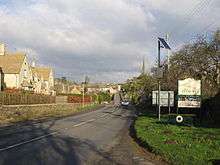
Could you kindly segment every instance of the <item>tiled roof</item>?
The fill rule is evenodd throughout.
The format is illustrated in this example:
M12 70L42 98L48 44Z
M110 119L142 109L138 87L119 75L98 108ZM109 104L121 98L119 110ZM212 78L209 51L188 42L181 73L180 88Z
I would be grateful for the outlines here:
M3 73L8 74L13 74L20 73L21 68L24 61L26 55L23 53L16 53L12 54L0 55L0 66L2 69Z
M35 73L40 79L41 77L45 80L48 81L49 79L50 74L52 70L51 68L41 67L32 67L32 71L34 75Z

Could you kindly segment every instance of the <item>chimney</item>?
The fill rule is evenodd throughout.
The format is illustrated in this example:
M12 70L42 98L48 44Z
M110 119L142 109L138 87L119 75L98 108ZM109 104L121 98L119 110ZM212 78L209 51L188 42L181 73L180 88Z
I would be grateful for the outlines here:
M1 56L5 55L5 44L0 43L0 54Z

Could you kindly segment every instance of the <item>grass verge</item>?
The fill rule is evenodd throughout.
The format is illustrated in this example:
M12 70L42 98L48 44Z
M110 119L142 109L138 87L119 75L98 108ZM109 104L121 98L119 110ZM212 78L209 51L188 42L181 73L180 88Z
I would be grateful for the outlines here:
M134 126L136 133L137 138L149 149L155 153L160 155L164 157L164 159L174 164L194 164L198 165L207 164L218 164L220 159L220 128L205 128L201 127L187 126L172 124L165 122L168 120L163 120L162 122L158 122L158 119L152 116L141 116L137 118Z
M65 106L57 105L49 106L49 105L33 107L16 108L12 108L0 111L0 124L6 124L20 122L28 121L33 120L42 120L52 118L59 118L68 116L76 114L83 112L89 111L93 110L102 106L102 105L97 104L87 105L84 108L80 106L74 106L70 104Z

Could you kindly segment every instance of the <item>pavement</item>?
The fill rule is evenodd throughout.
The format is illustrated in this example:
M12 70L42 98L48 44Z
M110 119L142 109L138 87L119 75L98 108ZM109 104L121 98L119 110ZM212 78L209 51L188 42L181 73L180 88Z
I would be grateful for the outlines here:
M133 146L129 140L128 130L134 115L132 110L120 108L112 105L108 105L98 110L82 114L68 117L62 119L39 122L31 122L23 124L22 123L15 125L0 128L0 165L77 165L119 165L128 165L145 164L150 165L155 164L154 162L133 150Z

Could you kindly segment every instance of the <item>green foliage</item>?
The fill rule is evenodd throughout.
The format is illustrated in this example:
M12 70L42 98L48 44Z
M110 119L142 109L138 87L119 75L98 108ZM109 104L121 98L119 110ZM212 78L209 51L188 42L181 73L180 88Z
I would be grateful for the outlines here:
M126 97L131 98L134 103L138 103L139 102L141 98L143 98L148 99L146 98L150 97L152 90L156 89L157 83L156 79L152 76L147 74L141 74L140 76L131 80L130 80L125 84L122 87L123 90L125 95L128 95L124 97Z
M22 92L16 92L10 93L4 92L0 92L0 103L3 105L21 105L38 104L50 104L55 103L55 96L46 95L40 94L34 94L30 92L26 91L28 92L20 91Z
M99 92L97 96L98 100L98 103L101 104L103 102L110 102L111 100L111 95L107 92L100 92L100 94Z
M210 38L198 37L197 41L193 43L185 45L178 51L173 53L170 59L170 64L169 70L166 63L162 66L163 70L163 78L161 78L161 90L172 90L177 92L177 81L181 79L190 78L198 79L202 80L202 95L203 99L215 96L220 89L220 78L218 72L219 71L220 73L220 29L213 34L211 40ZM122 87L124 91L124 95L132 99L134 103L140 103L141 99L139 98L148 98L153 90L157 89L157 79L155 74L149 75L145 74L141 74L141 75L137 77L127 81Z
M166 160L170 161L174 164L212 164L211 161L220 159L220 128L206 128L196 127L180 126L169 124L165 122L158 122L157 118L147 116L143 116L138 118L135 124L136 133L138 138L145 144L155 153L162 155Z
M220 70L220 54L219 50L220 41L220 37L219 35L220 31L217 31L211 39L203 37L199 37L195 43L190 44L186 45L181 49L173 54L170 59L170 69L166 73L163 79L163 88L168 88L177 91L177 79L184 79L189 77L191 78L198 79L202 80L202 93L204 98L214 96L218 91L220 87L218 81L218 70Z

